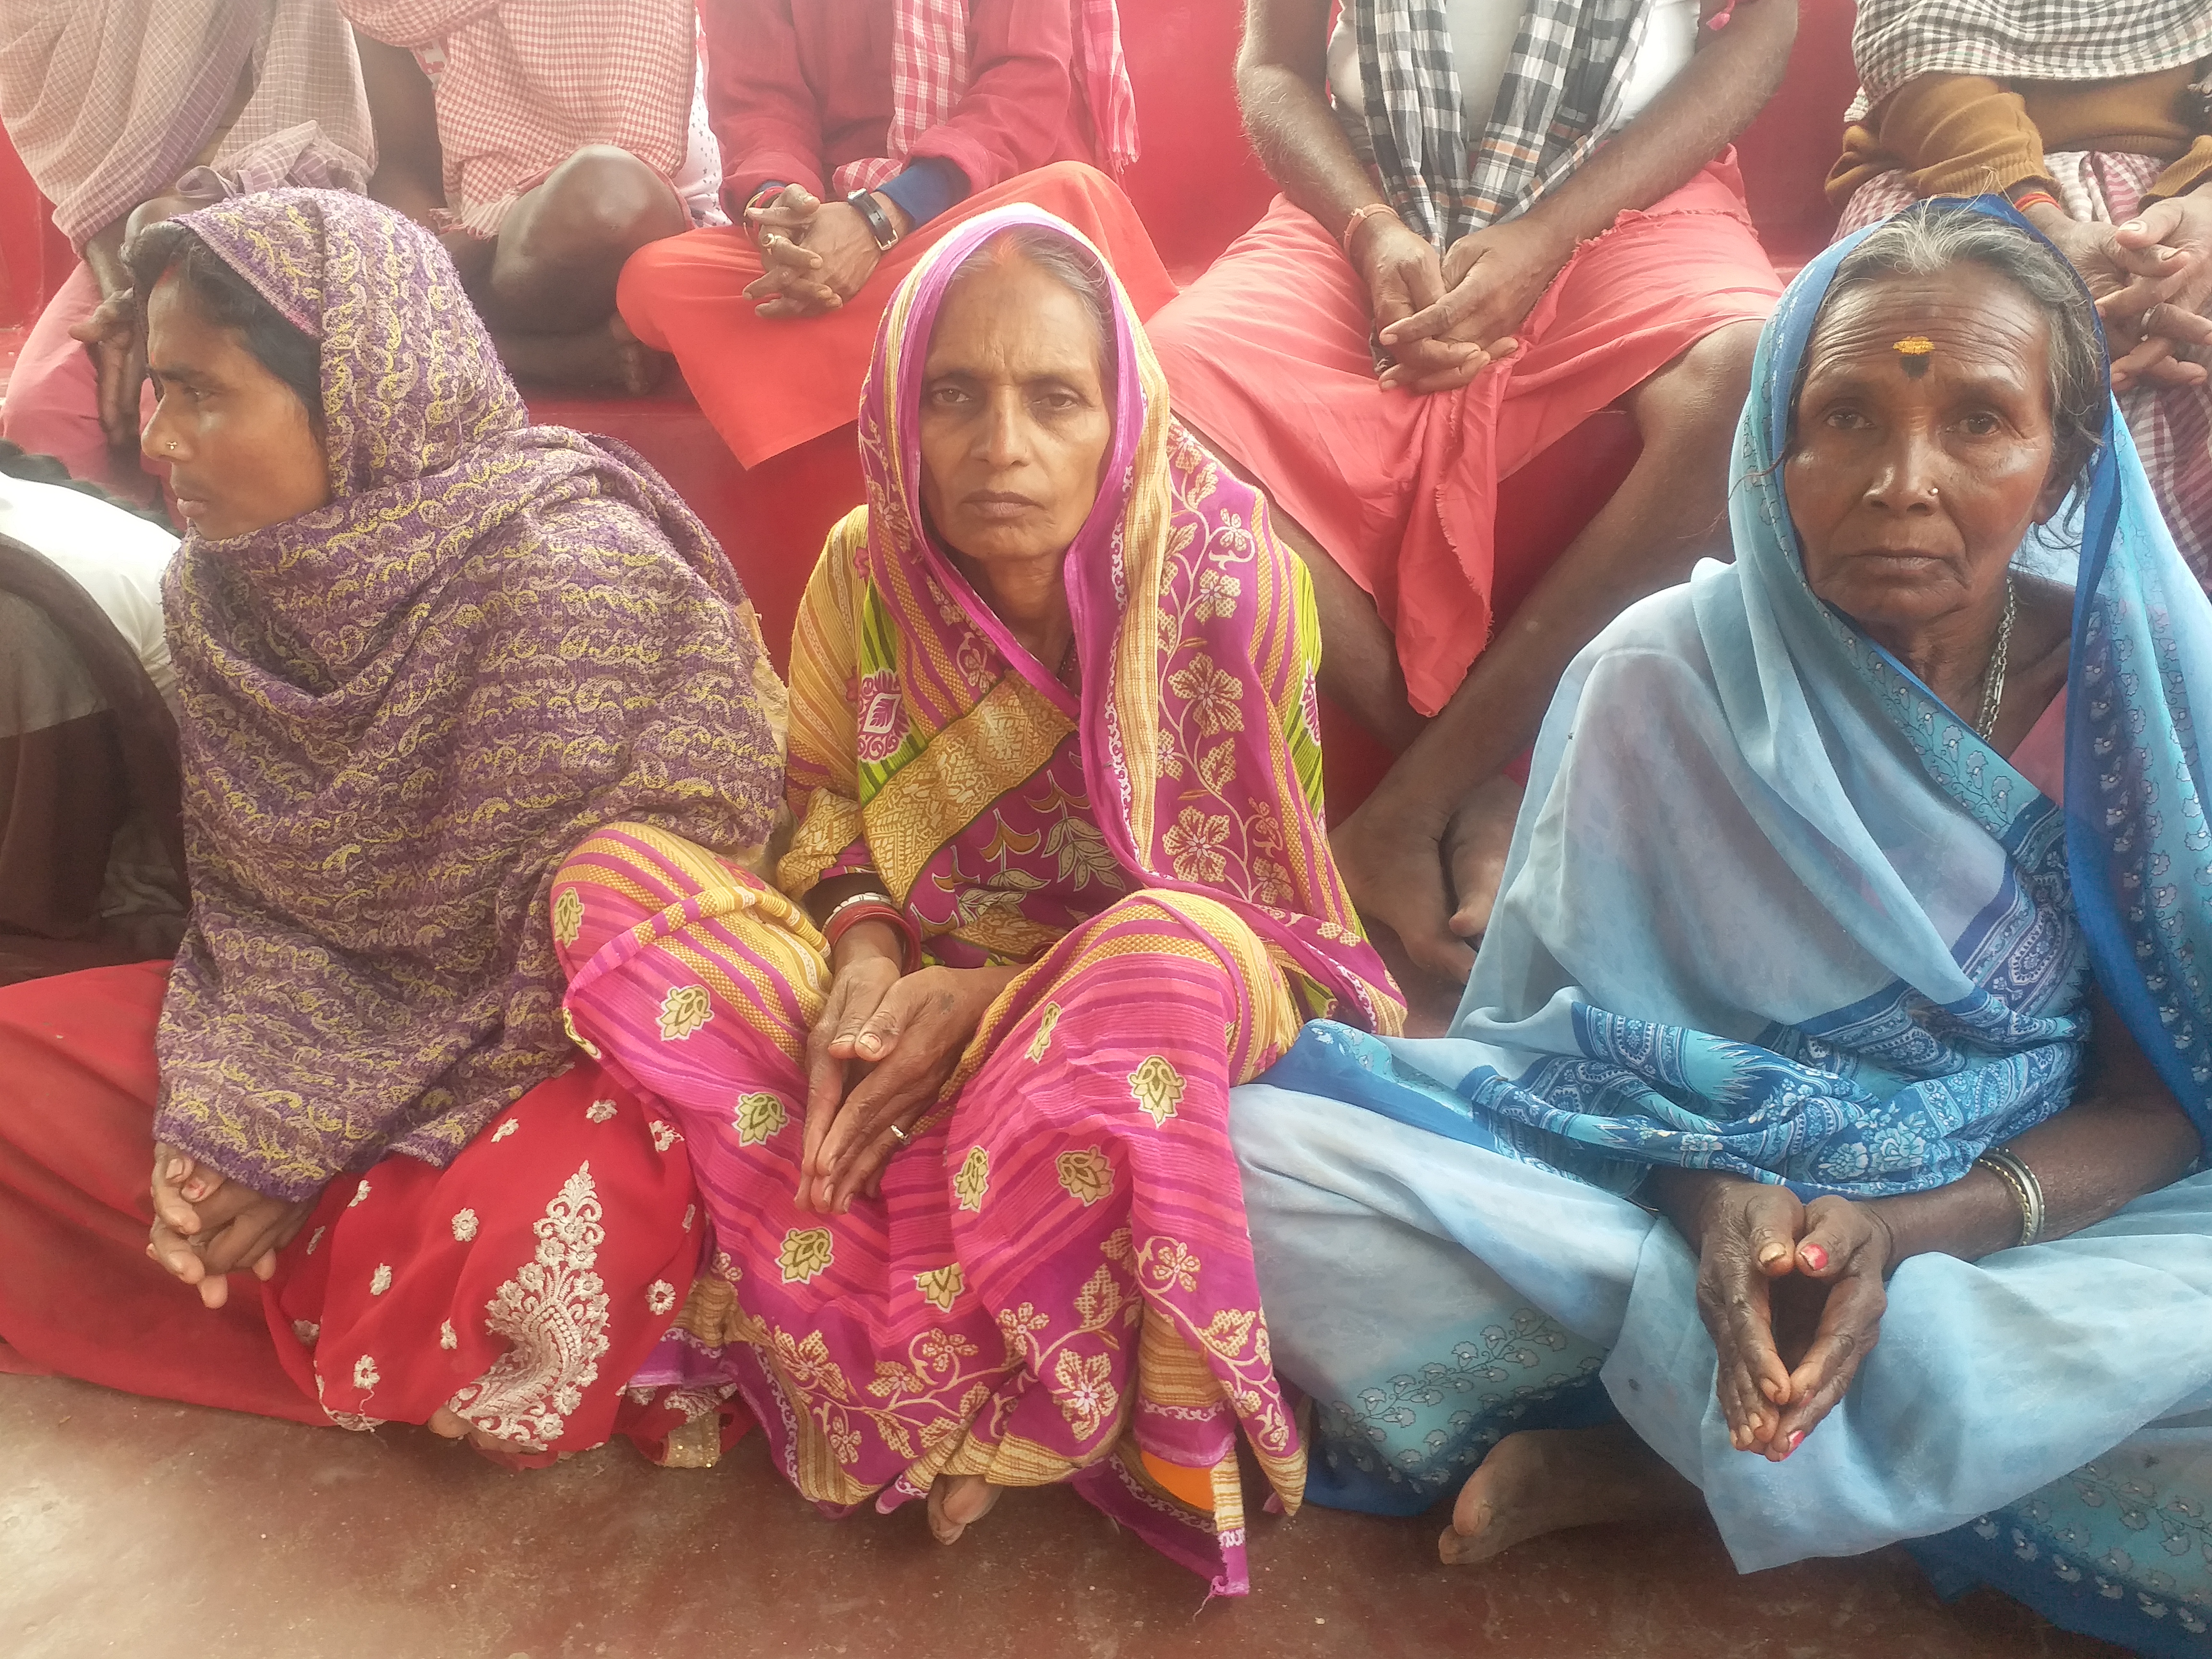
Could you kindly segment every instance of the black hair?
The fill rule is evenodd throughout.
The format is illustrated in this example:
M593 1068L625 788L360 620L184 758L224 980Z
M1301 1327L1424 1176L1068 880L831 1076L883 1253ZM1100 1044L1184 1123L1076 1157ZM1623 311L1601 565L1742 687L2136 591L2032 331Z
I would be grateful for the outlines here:
M316 432L323 427L319 343L282 314L239 273L220 258L194 231L175 221L164 221L145 228L131 238L122 256L131 277L142 318L154 287L165 277L174 275L200 314L209 322L234 331L258 362L298 395Z

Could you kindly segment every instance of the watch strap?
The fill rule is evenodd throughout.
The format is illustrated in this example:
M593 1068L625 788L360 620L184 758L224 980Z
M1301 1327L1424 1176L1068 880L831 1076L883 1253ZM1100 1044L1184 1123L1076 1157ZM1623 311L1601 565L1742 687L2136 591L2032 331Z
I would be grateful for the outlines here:
M862 189L852 191L844 199L864 217L879 252L888 252L898 241L899 232L876 199L873 191Z

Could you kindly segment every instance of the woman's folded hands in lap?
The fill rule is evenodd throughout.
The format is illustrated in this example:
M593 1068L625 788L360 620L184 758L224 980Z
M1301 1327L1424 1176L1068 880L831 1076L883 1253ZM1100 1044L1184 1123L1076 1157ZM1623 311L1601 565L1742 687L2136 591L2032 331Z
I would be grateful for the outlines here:
M1876 1342L1887 1299L1884 1279L1897 1258L1895 1234L1876 1206L1827 1195L1805 1204L1787 1188L1712 1171L1664 1170L1657 1173L1659 1204L1699 1254L1697 1302L1718 1354L1715 1389L1736 1449L1785 1459L1846 1393L1863 1358Z
M267 1196L203 1164L169 1145L156 1145L151 1185L155 1218L147 1254L185 1284L195 1286L209 1310L222 1308L228 1298L228 1273L246 1269L264 1282L275 1273L276 1253L290 1242L313 1207L313 1200L294 1201Z
M906 1133L933 1107L990 1006L1021 969L995 967L966 969L933 966L902 974L903 941L889 925L869 921L847 930L833 951L831 992L807 1042L808 1092L798 1201L801 1208L823 1214L843 1212L857 1191L878 1195L882 1170Z
M1778 1461L1787 1457L1846 1394L1860 1364L1879 1339L1888 1275L1914 1255L1936 1252L1972 1261L2022 1242L2021 1202L2004 1177L1978 1164L1959 1180L1925 1191L1859 1201L1830 1194L1804 1203L1789 1188L1715 1170L1656 1170L1652 1196L1698 1255L1698 1305L1718 1355L1715 1388L1735 1447ZM2197 1131L2102 994L2093 994L2091 1068L2071 1107L2009 1141L2007 1150L2031 1168L2044 1200L2040 1239L2056 1239L2094 1224L2183 1176L2203 1151Z

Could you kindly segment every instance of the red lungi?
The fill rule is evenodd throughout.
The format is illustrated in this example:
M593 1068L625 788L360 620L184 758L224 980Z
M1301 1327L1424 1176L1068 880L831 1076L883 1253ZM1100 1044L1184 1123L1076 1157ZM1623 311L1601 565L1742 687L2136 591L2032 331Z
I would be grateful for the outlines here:
M1092 167L1068 161L1031 171L971 197L893 246L857 294L837 311L808 319L763 319L742 290L763 271L758 251L742 227L709 228L650 244L632 255L621 276L617 304L623 320L646 345L675 356L699 404L741 464L748 467L854 421L883 311L897 285L923 252L963 221L1001 205L1027 202L1070 222L1103 251L1142 319L1164 306L1176 291L1133 207L1113 182Z
M586 1063L531 1091L495 1118L444 1170L399 1155L331 1182L266 1286L234 1274L229 1303L213 1312L147 1256L156 1075L152 1042L169 964L152 963L83 972L0 989L0 1243L10 1268L0 1279L0 1370L58 1373L135 1393L311 1423L422 1422L445 1405L534 1463L626 1433L648 1449L714 1401L677 1396L625 1399L624 1386L675 1319L698 1264L703 1237L688 1156L675 1127Z
M1451 697L1493 627L1495 509L1499 482L1722 325L1767 316L1782 286L1753 233L1732 151L1648 211L1623 213L1606 233L1583 246L1515 332L1520 352L1459 392L1416 397L1380 387L1370 350L1371 317L1364 285L1329 234L1285 198L1147 327L1178 414L1256 478L1276 502L1372 596L1394 633L1413 707L1432 715Z

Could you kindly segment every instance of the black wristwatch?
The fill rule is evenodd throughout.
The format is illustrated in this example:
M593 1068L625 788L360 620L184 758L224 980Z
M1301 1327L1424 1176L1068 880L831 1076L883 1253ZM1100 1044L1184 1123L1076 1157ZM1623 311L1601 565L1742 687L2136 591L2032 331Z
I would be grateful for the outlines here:
M849 192L844 200L862 216L880 252L889 251L899 239L899 233L891 221L874 198L873 191L863 189Z

